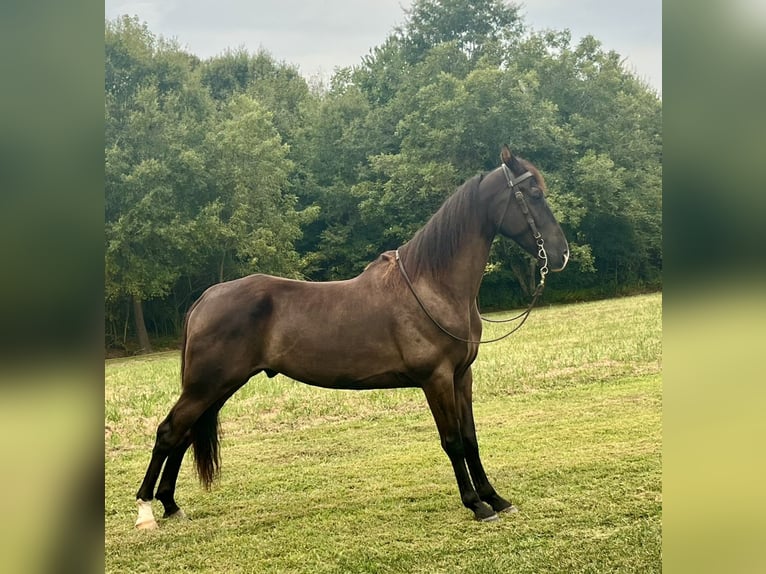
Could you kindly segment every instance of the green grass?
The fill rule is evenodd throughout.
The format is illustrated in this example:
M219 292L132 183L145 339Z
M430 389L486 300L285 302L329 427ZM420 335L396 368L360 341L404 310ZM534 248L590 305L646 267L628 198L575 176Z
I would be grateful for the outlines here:
M233 397L222 410L222 478L210 493L200 489L187 459L179 475L177 499L191 521L161 521L158 532L134 531L135 494L147 464L156 429L180 390L178 352L107 361L105 420L105 547L107 572L479 572L661 572L661 294L537 309L522 330L507 340L483 347L474 366L475 413L484 464L498 492L513 501L521 511L490 524L478 524L460 503L453 474L421 391L414 389L360 392L317 389L279 377L258 376ZM503 332L500 325L487 327L485 336Z

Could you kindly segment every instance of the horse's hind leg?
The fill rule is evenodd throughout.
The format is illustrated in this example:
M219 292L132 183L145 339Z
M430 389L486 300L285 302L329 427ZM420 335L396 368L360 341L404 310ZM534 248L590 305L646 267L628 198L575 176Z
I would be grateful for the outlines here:
M156 494L156 498L164 505L164 518L182 518L186 516L175 501L174 496L177 479L184 456L193 441L191 429L185 434L183 442L172 450L169 454L163 470ZM227 393L206 410L205 414L211 414L215 415L219 411L227 400L240 388L241 383L233 386Z
M455 474L463 505L474 512L475 518L480 521L489 521L498 519L494 509L480 498L472 483L466 465L466 450L460 430L460 425L455 397L453 376L450 372L448 376L435 376L423 386L424 391L436 423L440 435L442 447L451 461Z
M515 512L516 508L508 501L498 495L488 479L480 459L472 406L472 372L470 366L462 377L456 377L455 383L455 395L460 421L460 429L463 442L466 462L475 488L481 500L489 504L497 512Z
M185 516L183 512L179 507L174 499L174 495L177 479L184 456L186 452L191 444L191 436L188 431L182 443L171 451L168 456L159 483L156 494L156 498L163 504L164 510L164 518L174 517L181 518Z
M171 468L177 464L180 468L180 460L184 457L180 449L187 437L192 425L210 405L210 402L199 398L192 398L187 392L183 392L181 396L171 409L168 415L158 427L154 446L152 452L152 456L143 481L136 495L138 506L138 516L135 526L140 529L153 529L158 526L151 510L151 504L155 485L159 477L163 464L167 460L172 464ZM172 461L168 460L171 454L175 454ZM174 474L177 475L177 469Z

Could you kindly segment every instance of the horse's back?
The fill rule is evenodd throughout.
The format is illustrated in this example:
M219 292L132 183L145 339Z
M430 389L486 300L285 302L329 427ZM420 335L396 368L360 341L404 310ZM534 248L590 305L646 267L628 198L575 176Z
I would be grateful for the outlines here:
M271 313L273 303L281 300L299 297L315 304L327 305L338 299L347 298L361 299L384 296L390 286L392 273L395 269L394 251L388 251L381 254L366 266L361 274L351 279L338 281L315 282L290 279L264 274L255 274L217 284L208 288L193 306L192 311L196 320L228 317L231 312L239 316L244 312L256 320Z

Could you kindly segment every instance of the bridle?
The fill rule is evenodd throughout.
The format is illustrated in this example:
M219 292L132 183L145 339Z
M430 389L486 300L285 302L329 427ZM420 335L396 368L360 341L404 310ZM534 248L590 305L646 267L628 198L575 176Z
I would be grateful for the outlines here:
M514 317L508 319L496 320L480 316L483 321L494 323L505 323L522 318L521 322L510 331L501 336L485 340L475 340L465 339L454 334L440 324L429 311L417 293L406 271L398 249L395 252L395 258L401 273L410 290L421 308L433 323L443 332L452 338L458 341L471 344L482 344L496 342L505 338L517 331L525 322L543 291L546 277L548 273L548 260L544 245L544 241L538 229L522 191L516 188L519 184L533 176L529 170L516 177L503 161L502 167L508 183L508 188L519 203L521 211L524 215L538 247L538 257L544 262L540 269L540 280L534 291L532 300L526 310ZM497 225L496 236L509 208L512 197L510 193L502 216Z
M518 189L513 190L522 182L533 176L531 172L527 171L515 178L509 167L503 162L502 167L508 183L508 187L514 194L526 219L538 247L538 257L544 262L540 269L540 282L538 286L541 291L545 282L545 278L549 271L547 253L544 246L544 240L538 229L522 191ZM495 235L497 234L511 202L510 193L505 209L501 218L498 223Z

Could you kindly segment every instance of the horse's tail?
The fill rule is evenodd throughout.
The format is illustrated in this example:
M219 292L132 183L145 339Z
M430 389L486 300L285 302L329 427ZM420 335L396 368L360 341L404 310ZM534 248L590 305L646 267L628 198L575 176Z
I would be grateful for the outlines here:
M220 427L218 416L221 404L217 403L210 406L198 419L191 428L191 435L196 469L201 483L206 489L210 488L217 477L220 469L219 436ZM191 314L199 302L201 297L190 308L186 314L183 328L181 352L181 371L182 387L185 383L185 359L188 336L188 327Z
M219 438L220 425L218 415L220 404L216 403L207 409L194 424L191 429L193 450L196 468L200 481L205 489L209 489L219 474L220 465Z

